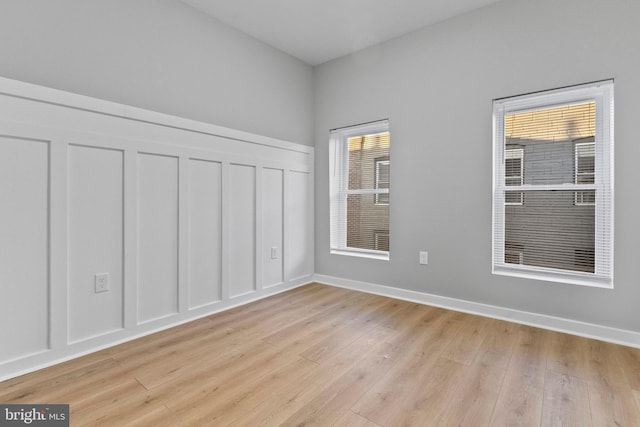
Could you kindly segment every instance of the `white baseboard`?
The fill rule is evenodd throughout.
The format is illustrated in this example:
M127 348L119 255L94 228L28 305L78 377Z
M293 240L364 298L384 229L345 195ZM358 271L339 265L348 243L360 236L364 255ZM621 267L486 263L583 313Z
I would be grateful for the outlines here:
M636 348L640 348L640 333L636 332L562 318L501 307L414 291L317 274L312 278L317 283L349 289L427 305L439 307L481 316L503 320L536 327Z

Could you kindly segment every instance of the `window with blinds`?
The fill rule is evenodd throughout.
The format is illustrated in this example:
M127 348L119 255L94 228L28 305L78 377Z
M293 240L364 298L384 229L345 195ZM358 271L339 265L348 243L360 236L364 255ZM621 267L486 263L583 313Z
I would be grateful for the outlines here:
M605 81L592 84L509 98L494 101L494 164L493 273L569 283L613 288L613 81Z
M331 162L330 167L331 252L336 254L355 255L388 260L389 256L390 154L390 136L387 120L333 130L331 134L330 147Z

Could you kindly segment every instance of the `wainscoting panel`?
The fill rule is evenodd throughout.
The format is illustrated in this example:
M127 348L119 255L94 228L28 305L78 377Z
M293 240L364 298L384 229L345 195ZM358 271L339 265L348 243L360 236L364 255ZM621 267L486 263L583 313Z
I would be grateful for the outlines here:
M255 261L256 235L256 217L255 213L256 197L256 168L252 166L231 164L230 168L229 189L230 205L229 226L229 292L232 299L255 291L256 287Z
M189 170L189 198L188 257L189 261L188 284L188 302L189 310L220 301L221 297L222 222L222 196L221 163L195 159L190 159L188 164Z
M49 255L49 142L30 138L27 132L17 132L13 135L4 135L4 131L0 130L0 282L3 291L0 300L0 363L27 355L46 351L48 347L49 309L48 305L49 279L48 261Z
M283 246L283 210L284 212L283 199L284 186L283 170L265 168L263 171L263 178L262 182L263 192L262 204L263 206L262 213L263 242L262 255L263 287L269 287L282 283L284 279L283 274L282 252Z
M178 158L174 157L145 154L140 154L138 160L138 183L139 216L138 227L139 245L138 260L139 264L138 287L138 321L144 322L167 316L178 312Z
M310 147L19 82L0 78L0 362L0 381L9 378L246 303L308 283L313 275L313 151ZM107 273L106 290L95 285L105 278Z
M124 227L123 218L124 199L123 185L124 151L84 146L68 145L68 257L68 308L69 322L68 341L75 342L123 328L123 236ZM95 276L98 272L109 274L109 290L105 292L95 293Z
M312 178L309 172L295 171L289 171L288 176L286 203L287 247L286 277L289 279L294 279L306 276L306 272L313 268L312 261L304 255L312 249L308 249L313 245L313 229L308 216L309 211L313 212L312 208L309 204L314 202L307 199L306 195L309 187L313 183Z

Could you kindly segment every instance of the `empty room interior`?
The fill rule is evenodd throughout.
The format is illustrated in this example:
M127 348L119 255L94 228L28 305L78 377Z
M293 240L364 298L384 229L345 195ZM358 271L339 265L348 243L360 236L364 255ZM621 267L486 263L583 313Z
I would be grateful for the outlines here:
M0 425L39 425L49 415L65 425L146 426L436 426L640 426L640 191L626 189L640 183L640 142L630 129L640 115L636 97L640 92L640 2L633 0L323 0L114 0L4 0L0 5Z

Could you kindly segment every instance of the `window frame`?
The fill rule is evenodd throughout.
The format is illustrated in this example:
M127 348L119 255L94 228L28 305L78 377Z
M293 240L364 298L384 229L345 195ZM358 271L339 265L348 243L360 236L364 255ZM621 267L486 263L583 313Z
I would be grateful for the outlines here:
M614 111L613 79L599 82L512 97L496 99L493 103L493 184L492 269L493 274L613 289L613 222L614 216L613 189L614 165L613 161L614 145ZM594 101L596 106L596 133L594 142L596 162L594 184L578 184L574 183L553 185L526 184L514 189L523 191L584 190L596 190L594 239L595 247L595 264L593 273L556 268L511 264L505 263L505 192L507 188L512 192L515 186L506 187L505 178L505 119L508 115Z
M353 256L388 261L390 256L390 251L385 251L351 247L347 246L347 199L348 195L361 194L366 195L389 194L390 189L349 189L348 144L349 138L368 135L375 135L390 132L388 119L363 124L335 129L331 131L329 147L330 171L330 254ZM391 155L385 157L389 160ZM389 178L389 188L391 183Z

